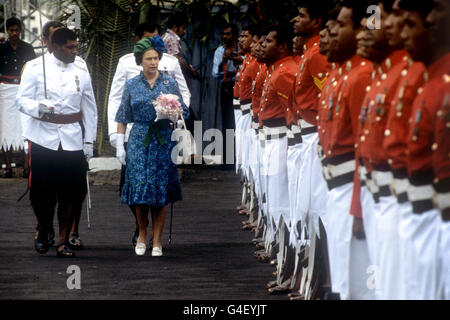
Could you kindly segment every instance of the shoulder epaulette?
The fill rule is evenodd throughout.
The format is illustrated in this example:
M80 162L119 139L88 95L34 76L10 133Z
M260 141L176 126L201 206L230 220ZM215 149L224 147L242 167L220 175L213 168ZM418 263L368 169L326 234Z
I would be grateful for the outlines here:
M74 67L75 66L80 69L84 71L88 71L86 67L86 63L83 60L79 59L75 59L74 63Z
M168 56L166 57L171 58L177 60L178 60L176 57L170 54L166 53L164 53L164 56Z

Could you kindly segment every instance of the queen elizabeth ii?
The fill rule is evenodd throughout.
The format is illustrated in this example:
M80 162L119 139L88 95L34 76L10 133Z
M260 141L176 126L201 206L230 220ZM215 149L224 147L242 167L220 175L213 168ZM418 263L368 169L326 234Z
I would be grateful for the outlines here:
M154 103L161 94L173 94L179 97L182 106L184 118L188 117L189 112L181 97L177 82L169 76L158 71L158 63L165 49L164 43L159 35L151 38L143 38L133 47L137 65L142 65L143 71L137 76L126 82L120 106L115 118L118 123L117 129L118 135L116 156L122 164L126 165L125 181L122 191L122 203L135 206L139 230L139 235L135 249L136 255L144 255L146 250L148 217L149 210L153 216L153 241L152 256L162 256L162 235L168 204L182 199L181 186L178 178L177 167L171 158L172 149L176 144L171 139L173 124L169 119L156 120L157 116ZM129 138L126 153L124 149L124 136L127 123L134 123Z

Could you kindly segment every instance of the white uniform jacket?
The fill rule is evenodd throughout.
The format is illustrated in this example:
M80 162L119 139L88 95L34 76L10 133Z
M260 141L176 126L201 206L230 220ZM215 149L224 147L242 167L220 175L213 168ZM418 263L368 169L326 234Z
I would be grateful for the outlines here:
M96 140L97 126L97 108L90 75L83 60L78 58L74 62L67 64L59 60L52 54L45 54L47 97L54 109L55 114L73 114L82 111L82 122L85 129L84 142L92 143ZM48 149L57 150L61 142L62 150L74 151L83 149L82 129L79 123L61 124L50 123L39 120L39 102L45 99L42 56L27 63L23 71L21 83L16 98L16 104L20 111L30 116L26 118L27 123L24 127L23 137Z
M115 74L112 83L108 101L108 127L110 136L115 133L117 133L117 124L114 120L120 105L124 88L125 82L130 79L138 75L142 70L142 66L137 66L133 52L123 56L119 59ZM166 73L176 80L184 103L189 107L191 95L182 72L177 58L171 55L164 53L161 58L159 64L158 69L164 73ZM126 134L126 140L128 140L129 133L133 124L128 124Z

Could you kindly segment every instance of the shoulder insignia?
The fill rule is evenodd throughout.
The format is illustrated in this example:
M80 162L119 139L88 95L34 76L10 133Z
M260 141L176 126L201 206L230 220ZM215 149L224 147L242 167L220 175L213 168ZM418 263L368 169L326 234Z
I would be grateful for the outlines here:
M320 79L314 76L312 76L313 78L314 83L321 91L323 86L323 85L327 78L325 77L322 79Z
M289 99L288 96L281 92L277 91L277 95L282 97L288 100Z

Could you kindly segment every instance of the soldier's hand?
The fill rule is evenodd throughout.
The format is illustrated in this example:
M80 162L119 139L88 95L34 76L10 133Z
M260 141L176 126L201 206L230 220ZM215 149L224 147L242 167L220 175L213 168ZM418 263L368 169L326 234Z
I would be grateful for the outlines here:
M363 222L362 218L354 217L353 224L353 234L358 240L362 240L365 239L365 233L364 229Z
M39 102L39 117L41 118L45 115L46 115L50 114L54 112L54 107L52 101L48 100L49 99L44 99Z
M85 155L87 163L93 156L93 144L91 143L87 143L85 142L83 146L83 151Z

